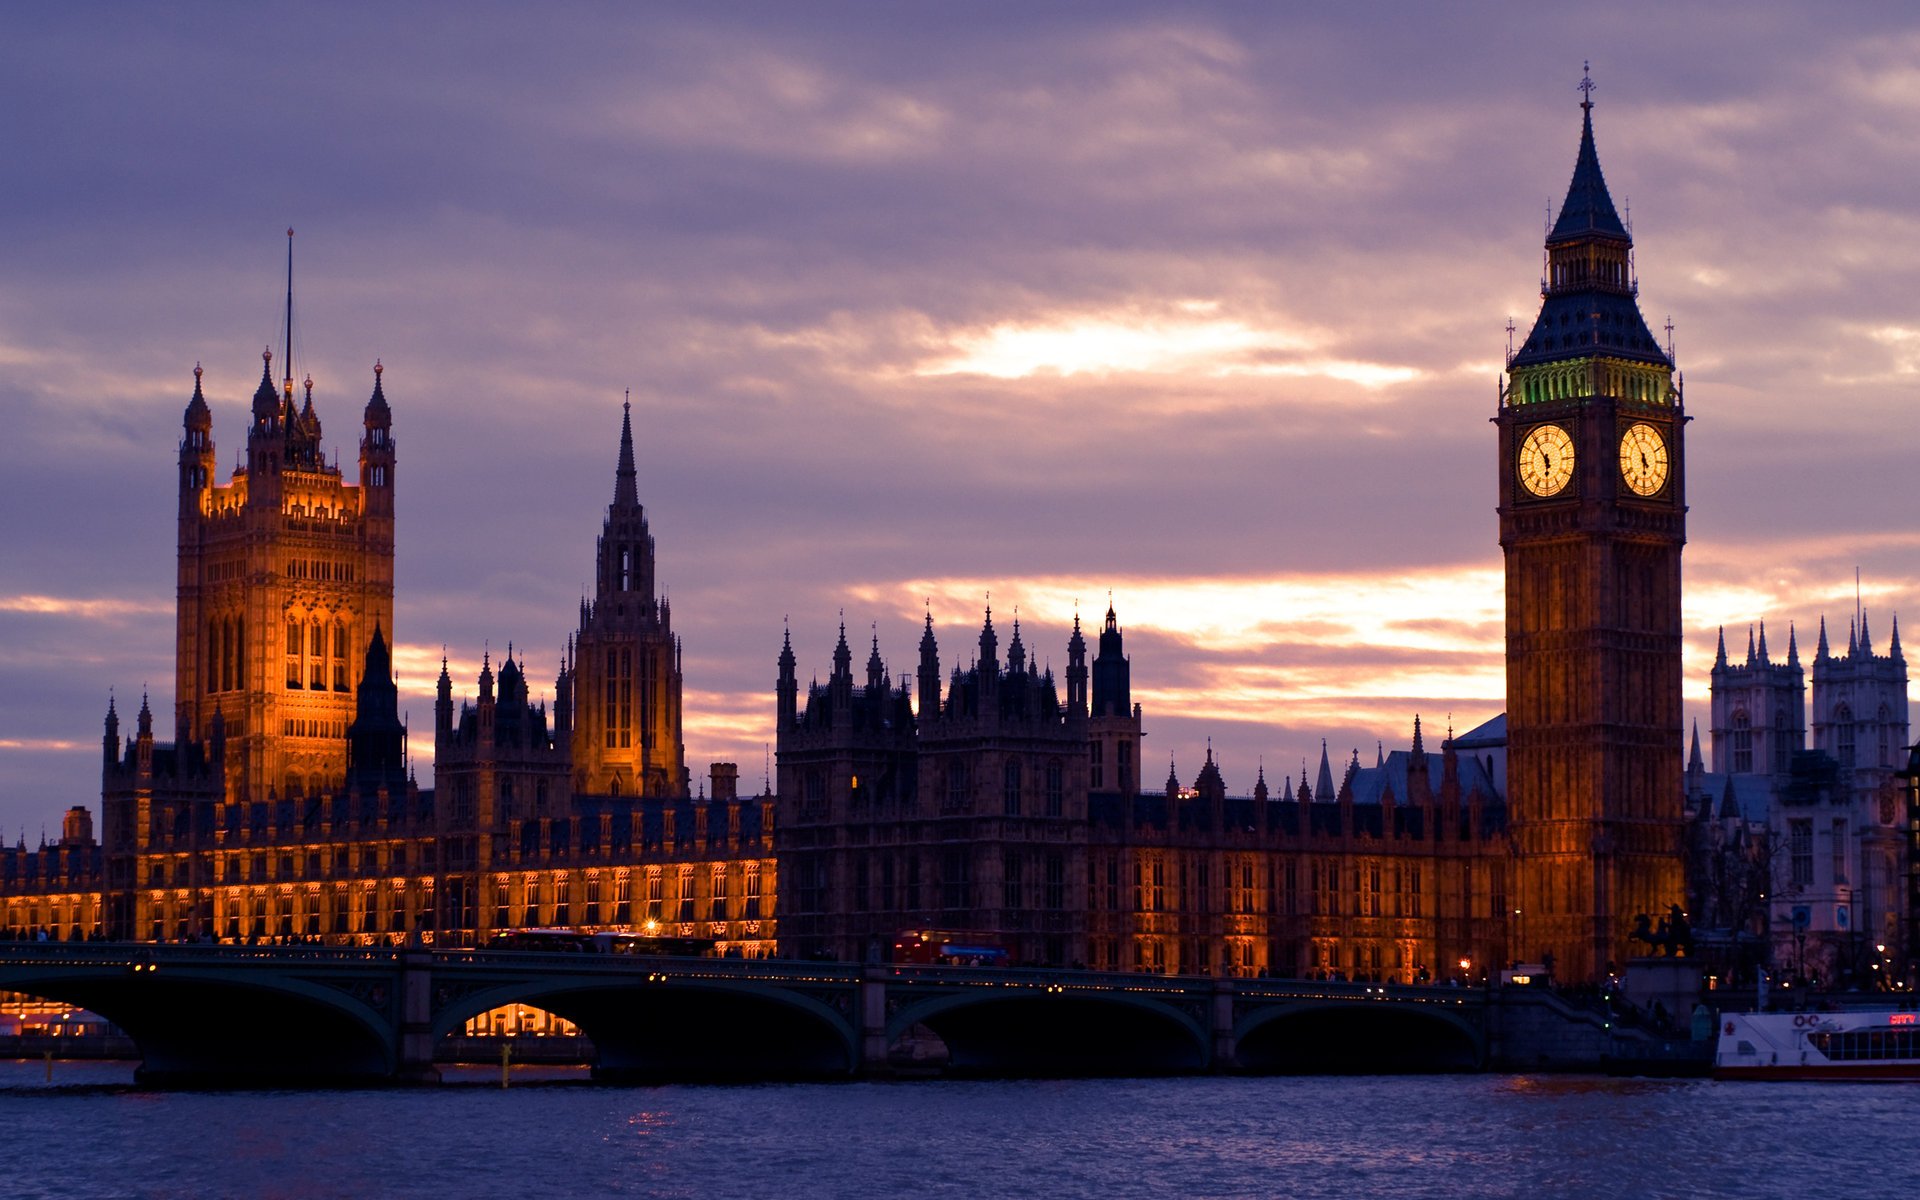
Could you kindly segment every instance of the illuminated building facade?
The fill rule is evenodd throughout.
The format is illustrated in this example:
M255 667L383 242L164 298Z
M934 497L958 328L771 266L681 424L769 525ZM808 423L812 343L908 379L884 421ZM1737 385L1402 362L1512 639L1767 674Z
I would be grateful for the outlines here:
M362 656L376 628L392 637L395 456L390 413L376 362L374 389L363 411L357 483L324 456L311 376L305 380L304 404L296 406L290 363L278 392L271 377L272 353L267 350L260 383L253 396L245 464L218 485L211 412L202 392L198 366L179 452L179 488L175 724L191 742L210 743L221 726L225 797L230 801L325 794L344 783L346 727L353 719Z
M7 936L235 940L313 938L337 944L475 944L501 929L531 926L632 927L716 940L724 952L756 956L771 952L777 879L770 847L771 796L739 797L734 764L713 764L710 793L691 795L681 742L679 649L664 601L653 601L653 544L638 502L630 421L623 422L614 498L599 547L599 587L561 668L554 712L529 702L524 664L512 657L482 666L478 699L455 710L452 681L443 663L435 709L436 790L418 789L409 767L391 659L394 451L390 413L377 363L355 485L322 457L311 395L296 409L290 371L278 395L268 374L254 396L246 464L227 485L215 485L212 419L198 370L181 446L176 738L161 743L144 697L131 738L110 701L102 749L102 839L96 845L85 810L70 813L59 845L0 850L0 911Z

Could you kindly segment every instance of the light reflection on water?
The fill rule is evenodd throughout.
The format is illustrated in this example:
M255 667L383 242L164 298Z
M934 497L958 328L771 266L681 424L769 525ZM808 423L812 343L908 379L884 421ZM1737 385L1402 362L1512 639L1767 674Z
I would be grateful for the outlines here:
M1 1190L12 1196L264 1196L296 1199L404 1193L424 1197L660 1196L996 1196L1607 1197L1848 1197L1909 1194L1920 1182L1920 1124L1910 1117L1920 1093L1908 1087L1647 1081L1545 1076L1199 1079L611 1088L592 1085L572 1070L519 1066L503 1092L497 1068L460 1069L441 1089L197 1094L133 1091L128 1064L59 1062L49 1087L42 1062L0 1062L0 1123L11 1149Z

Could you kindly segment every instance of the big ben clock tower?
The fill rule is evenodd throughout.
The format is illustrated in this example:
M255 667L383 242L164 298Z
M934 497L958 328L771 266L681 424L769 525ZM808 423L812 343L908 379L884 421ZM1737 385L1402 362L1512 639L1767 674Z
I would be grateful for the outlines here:
M1509 361L1498 414L1500 535L1505 558L1510 827L1518 860L1508 929L1513 956L1534 959L1551 952L1561 981L1594 981L1635 951L1628 940L1637 913L1660 915L1683 898L1681 839L1681 553L1685 538L1683 407L1671 360L1649 332L1638 308L1631 239L1608 193L1595 150L1590 80L1582 80L1583 130L1570 190L1547 239L1542 309L1527 339Z

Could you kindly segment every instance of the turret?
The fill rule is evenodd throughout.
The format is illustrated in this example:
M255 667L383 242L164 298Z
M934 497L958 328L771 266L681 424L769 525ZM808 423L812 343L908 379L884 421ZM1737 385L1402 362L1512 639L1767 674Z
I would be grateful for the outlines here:
M442 669L438 678L435 705L435 727L436 749L448 745L452 731L453 711L451 679L446 658L443 653Z
M135 749L137 767L142 775L150 774L154 745L152 717L146 694L143 690L142 704L137 716Z
M979 661L983 692L987 687L987 680L998 675L999 663L997 651L997 635L992 624L990 604L985 608L985 617L979 641L980 652Z
M369 511L390 516L393 511L393 496L395 449L391 431L391 413L383 391L383 364L377 359L373 367L375 379L373 391L363 413L363 433L360 449L360 486L366 490L366 501Z
M828 682L834 720L838 722L850 717L853 683L851 669L851 653L846 639L844 620L839 627L839 637L833 656L833 671Z
M120 760L120 725L113 699L110 693L109 710L105 717L103 739L103 770L111 772Z
M878 703L881 696L887 689L887 678L885 666L878 649L876 629L873 635L870 654L866 667L866 686L869 703Z
M940 709L940 689L941 679L937 645L929 611L926 616L925 625L919 647L920 654L918 674L918 720L923 727L938 716Z
M777 683L778 711L778 729L791 729L797 722L797 693L796 660L792 649L789 629L783 636L783 647L778 659L779 673Z
M1083 718L1088 715L1088 671L1086 657L1086 643L1081 630L1079 615L1076 611L1068 649L1067 687L1069 712L1072 717Z
M1099 638L1099 652L1092 665L1092 686L1091 709L1093 716L1125 716L1131 711L1130 684L1130 664L1123 652L1123 643L1114 608L1110 602Z
M263 375L252 399L252 421L248 433L246 457L250 491L266 476L277 473L282 445L281 402L271 378L272 351L268 348L263 350Z
M183 436L179 451L179 496L181 517L198 515L201 496L214 485L215 459L211 414L202 392L202 367L197 363L194 369L195 384L193 394L183 414Z
M570 742L573 720L573 694L572 641L570 636L555 679L554 729L554 741L557 746L568 746Z
M1027 665L1026 653L1021 636L1020 625L1016 611L1012 638L1009 646L1008 667L1009 674L1025 674Z

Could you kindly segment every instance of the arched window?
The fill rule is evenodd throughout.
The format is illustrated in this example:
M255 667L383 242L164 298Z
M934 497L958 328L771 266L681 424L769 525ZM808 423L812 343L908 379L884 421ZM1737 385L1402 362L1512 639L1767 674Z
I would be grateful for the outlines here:
M219 670L221 663L221 642L223 631L222 623L216 620L209 620L206 633L207 642L205 692L212 693L220 690Z
M336 620L333 627L333 691L344 692L348 690L348 634L344 622Z
M1743 708L1735 712L1732 719L1732 755L1731 772L1738 774L1752 773L1753 766L1751 719Z
M1890 756L1891 714L1888 706L1882 704L1878 710L1877 721L1877 750L1876 765L1884 767L1894 765Z
M947 807L949 811L964 811L968 806L968 793L969 787L966 761L957 759L949 763L947 770L947 782L948 786Z
M1856 751L1856 734L1853 715L1848 704L1842 703L1835 708L1834 717L1836 728L1836 756L1842 769L1850 769L1855 765Z
M1010 760L1003 767L1003 791L1004 815L1017 816L1021 814L1021 764L1016 760Z
M293 689L303 688L303 681L301 670L302 626L297 619L288 621L286 633L286 687Z
M322 690L326 687L325 668L326 637L324 627L316 617L310 624L308 641L309 685L312 690Z
M1796 748L1791 744L1792 732L1789 716L1785 708L1775 712L1772 754L1774 773L1785 773L1789 769L1791 751Z
M1060 759L1049 760L1046 770L1046 815L1050 817L1059 817L1063 815L1064 797L1064 767Z

